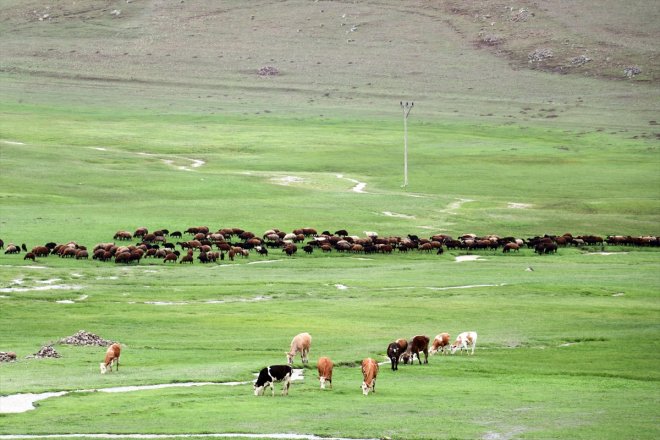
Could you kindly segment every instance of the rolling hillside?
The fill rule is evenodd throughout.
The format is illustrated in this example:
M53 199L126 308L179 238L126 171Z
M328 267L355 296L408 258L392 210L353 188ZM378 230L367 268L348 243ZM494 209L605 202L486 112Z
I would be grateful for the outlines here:
M613 126L648 135L649 124L656 120L659 99L657 46L660 9L657 3L640 0L626 2L608 1L596 8L588 2L543 1L399 1L359 2L337 1L208 1L120 0L65 1L5 0L0 13L0 32L4 35L0 63L0 90L6 99L30 103L65 102L82 105L112 105L172 111L305 114L369 116L397 114L400 99L416 101L421 119L453 118L499 122L557 123L564 126Z

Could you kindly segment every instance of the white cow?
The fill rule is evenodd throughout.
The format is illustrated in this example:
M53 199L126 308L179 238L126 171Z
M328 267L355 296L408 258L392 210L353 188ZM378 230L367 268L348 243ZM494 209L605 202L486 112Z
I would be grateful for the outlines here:
M467 352L471 346L471 353L468 354L474 354L474 352L477 340L477 332L473 331L465 332L459 334L454 342L451 346L451 354L453 354L460 349L462 354L464 349Z

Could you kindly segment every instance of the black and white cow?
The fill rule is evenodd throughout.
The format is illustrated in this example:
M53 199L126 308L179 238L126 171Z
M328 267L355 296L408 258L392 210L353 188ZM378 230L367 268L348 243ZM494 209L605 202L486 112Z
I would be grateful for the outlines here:
M271 365L273 366L266 367L261 370L255 383L254 384L254 390L255 396L263 395L266 386L270 386L273 397L274 395L274 389L273 382L283 382L282 395L288 395L288 391L290 384L293 371L291 366L287 365Z
M398 370L399 359L402 353L399 346L396 342L393 342L388 345L387 350L387 355L391 362L391 367L393 371Z

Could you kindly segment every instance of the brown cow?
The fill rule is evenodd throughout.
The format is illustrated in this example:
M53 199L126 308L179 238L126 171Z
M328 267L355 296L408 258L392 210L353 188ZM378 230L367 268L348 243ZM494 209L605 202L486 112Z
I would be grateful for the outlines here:
M332 382L333 362L327 357L320 357L317 363L317 368L319 376L320 386L321 389L325 389L327 381L329 384L330 388L332 388Z
M450 333L440 333L435 337L430 350L429 351L431 355L433 355L440 351L444 354L448 351L450 343Z
M420 353L422 351L425 355L425 359L424 363L427 364L428 362L428 353L429 337L424 335L418 335L413 337L411 341L408 343L408 347L406 351L402 357L405 365L410 360L411 364L414 363L414 355L418 355L417 356L420 366L422 363Z
M112 364L116 362L116 366L117 372L119 367L119 362L121 351L121 347L119 343L114 343L109 346L106 352L105 358L104 362L100 363L100 368L101 374L105 374L107 371L112 372Z
M362 361L361 366L363 377L363 382L361 387L364 395L367 396L370 390L375 393L375 385L378 372L379 368L378 364L373 358L367 358Z

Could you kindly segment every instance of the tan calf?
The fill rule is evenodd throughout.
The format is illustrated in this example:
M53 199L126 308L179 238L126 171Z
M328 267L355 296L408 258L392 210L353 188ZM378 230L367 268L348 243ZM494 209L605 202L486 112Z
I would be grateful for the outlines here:
M121 347L119 343L114 343L109 346L106 352L105 358L104 362L100 363L100 370L102 375L109 371L112 372L112 364L116 362L116 366L117 372L119 367L119 360L121 351Z

